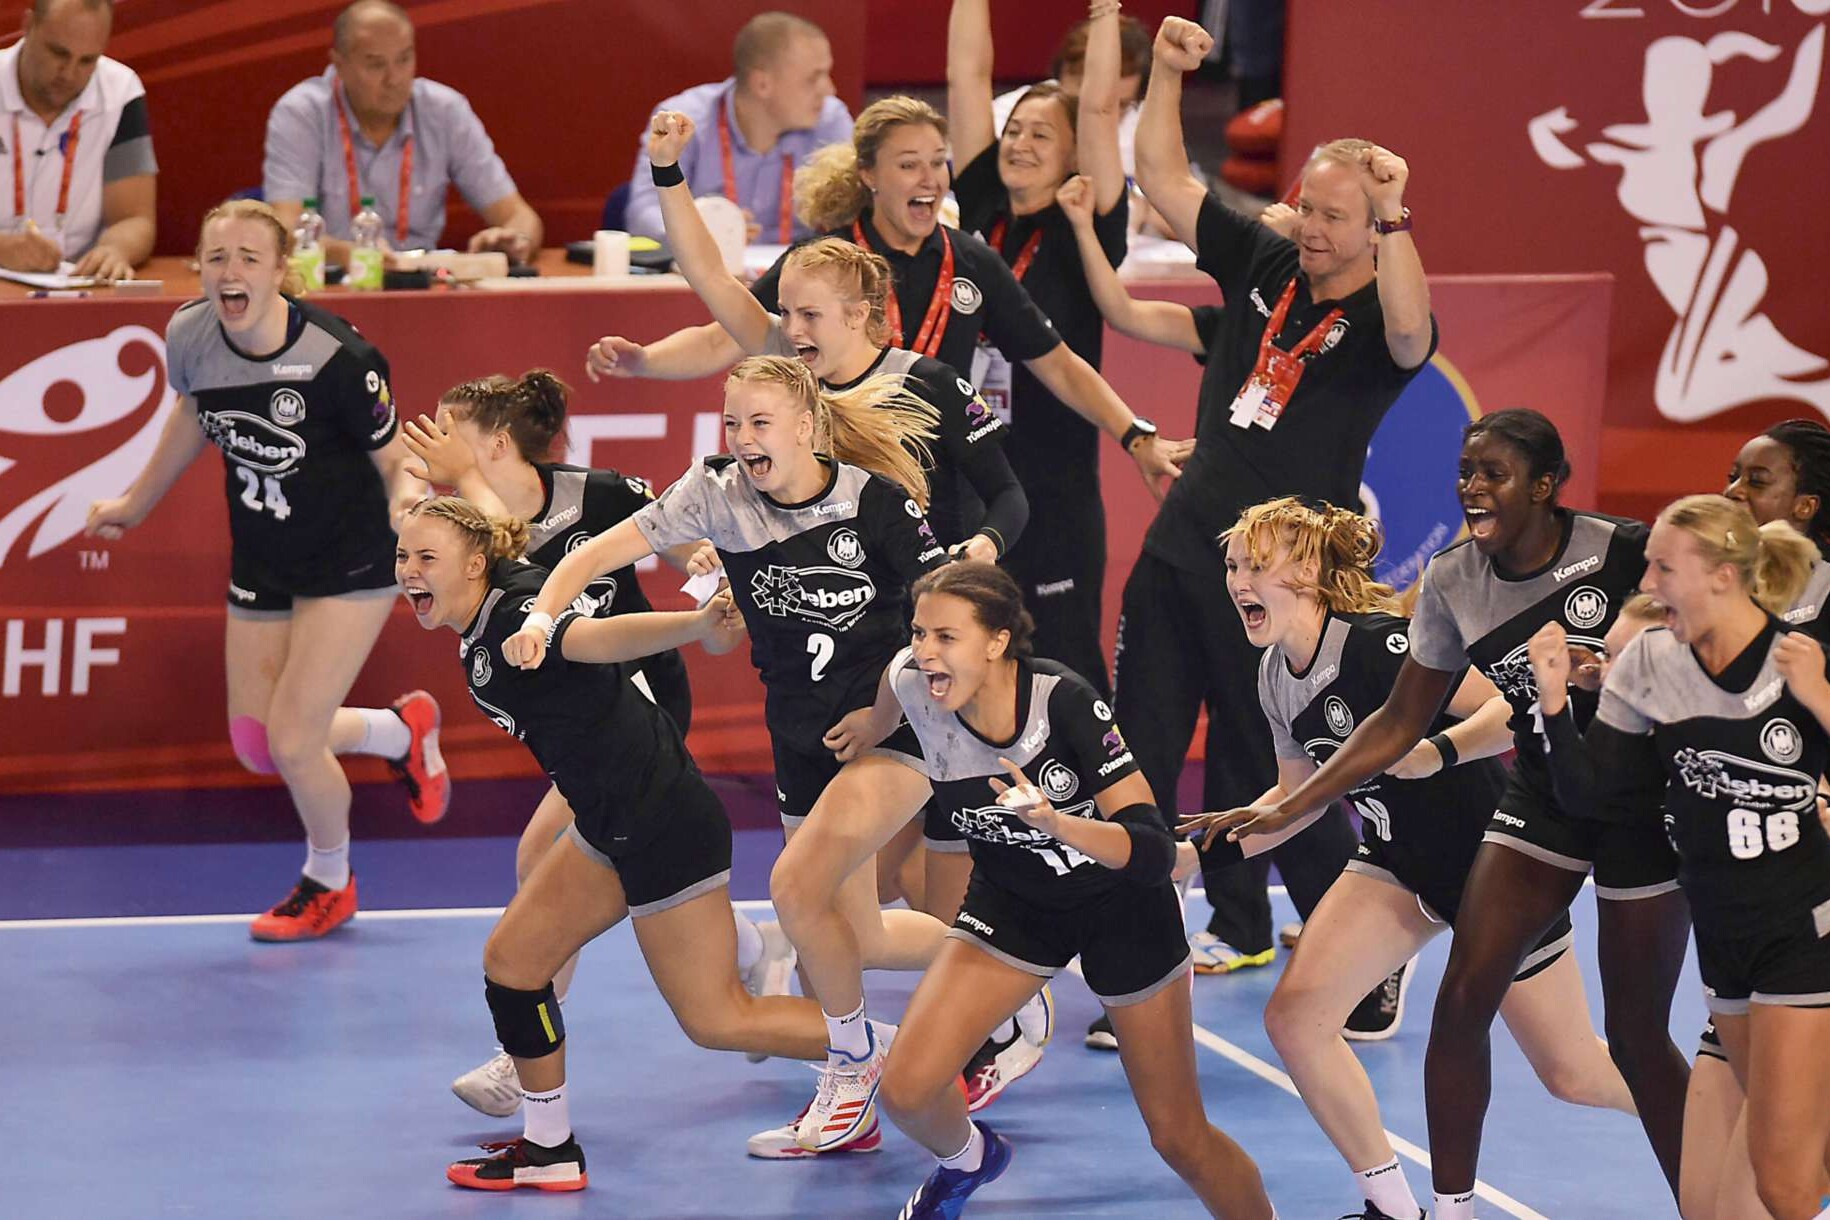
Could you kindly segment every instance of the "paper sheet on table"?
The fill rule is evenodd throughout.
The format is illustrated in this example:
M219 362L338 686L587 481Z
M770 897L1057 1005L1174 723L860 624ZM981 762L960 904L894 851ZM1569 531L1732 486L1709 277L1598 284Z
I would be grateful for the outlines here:
M94 277L73 275L75 264L64 260L55 273L33 273L0 268L0 278L42 290L58 290L90 287L98 282Z
M681 587L681 591L693 599L696 605L702 608L718 591L720 585L726 578L723 567L719 567L711 572L690 577Z

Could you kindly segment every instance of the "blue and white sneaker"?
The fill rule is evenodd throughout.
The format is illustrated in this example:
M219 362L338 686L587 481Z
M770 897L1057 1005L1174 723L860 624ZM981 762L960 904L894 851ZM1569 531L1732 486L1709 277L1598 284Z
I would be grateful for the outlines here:
M997 1179L1009 1166L1012 1154L1009 1142L984 1123L975 1123L986 1142L980 1169L971 1173L951 1170L938 1166L910 1198L898 1216L898 1220L955 1220L962 1215L969 1196L980 1187Z

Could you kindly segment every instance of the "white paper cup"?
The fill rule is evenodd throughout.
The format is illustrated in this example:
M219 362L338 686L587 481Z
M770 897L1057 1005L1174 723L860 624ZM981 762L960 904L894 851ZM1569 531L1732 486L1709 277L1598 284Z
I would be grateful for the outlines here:
M611 277L626 276L630 274L630 257L629 234L623 231L601 230L593 234L593 275L599 277Z

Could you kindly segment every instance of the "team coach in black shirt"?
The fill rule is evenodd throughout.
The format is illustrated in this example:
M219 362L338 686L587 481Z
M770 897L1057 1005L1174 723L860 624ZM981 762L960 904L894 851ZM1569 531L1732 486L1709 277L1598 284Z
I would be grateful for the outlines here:
M1222 289L1226 306L1210 343L1199 403L1196 449L1154 521L1124 593L1115 677L1117 707L1162 810L1174 809L1177 778L1203 701L1209 713L1204 809L1227 809L1256 799L1276 780L1268 728L1251 696L1259 660L1225 594L1222 555L1216 539L1250 505L1281 495L1307 495L1352 508L1357 502L1368 444L1388 408L1435 349L1436 335L1424 274L1402 199L1409 168L1401 158L1363 140L1339 140L1319 148L1304 172L1293 241L1219 203L1190 173L1179 114L1182 74L1200 65L1212 42L1200 25L1170 16L1160 29L1137 139L1137 177L1143 191ZM1262 859L1207 877L1207 892L1217 911L1209 931L1244 956L1270 957L1271 927ZM1353 846L1344 821L1313 827L1276 853L1292 898L1305 916L1340 870Z

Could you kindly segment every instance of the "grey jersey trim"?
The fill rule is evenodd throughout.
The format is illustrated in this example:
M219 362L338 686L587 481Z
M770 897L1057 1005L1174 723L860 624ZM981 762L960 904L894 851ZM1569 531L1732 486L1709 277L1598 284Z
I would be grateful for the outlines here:
M168 355L174 384L185 396L216 390L268 385L285 382L311 383L343 348L343 342L309 318L297 340L282 351L264 360L252 360L232 349L222 335L214 308L206 303L180 309L168 329Z
M1306 675L1299 679L1290 673L1287 657L1281 647L1267 649L1261 661L1259 683L1260 703L1274 731L1282 740L1296 747L1293 752L1279 752L1282 757L1307 757L1293 737L1294 721L1320 693L1339 678L1345 647L1353 626L1344 619L1331 614Z
M507 591L500 588L491 588L480 609L473 627L462 638L462 648L467 651L486 630L495 607L505 595Z
M553 470L551 474L552 480L551 494L546 513L538 522L529 522L529 543L526 550L530 554L539 550L565 529L582 521L587 475L584 471Z
M921 744L928 774L933 783L955 782L978 777L1003 777L1004 771L998 760L1003 757L1025 767L1044 751L1050 738L1049 703L1061 677L1032 671L1028 714L1014 743L1008 747L992 747L971 732L954 713L943 711L930 699L920 671L911 665L912 651L904 647L891 662L892 688Z
M1826 605L1830 600L1830 563L1820 558L1815 564L1805 589L1781 618L1789 627L1816 622L1822 615Z

